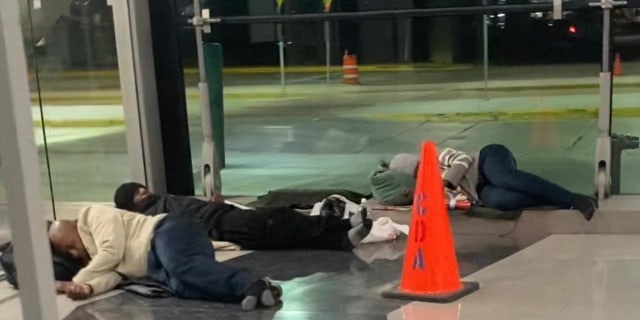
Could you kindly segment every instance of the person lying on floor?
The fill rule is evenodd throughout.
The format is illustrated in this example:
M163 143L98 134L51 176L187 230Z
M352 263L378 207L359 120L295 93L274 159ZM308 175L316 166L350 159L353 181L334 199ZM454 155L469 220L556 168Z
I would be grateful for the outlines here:
M592 198L585 195L575 193L533 174L518 169L514 155L507 147L497 144L491 144L482 148L478 154L469 154L449 148L441 152L438 157L443 183L448 194L454 193L461 193L473 203L505 211L520 210L529 207L549 205L565 209L575 209L582 213L586 220L591 220L597 207L597 202ZM399 205L411 204L419 160L416 155L406 154L398 154L388 164L388 172L395 177L395 181L383 180L378 176L377 171L372 174L371 180L374 197L378 194L382 201L392 201ZM385 192L386 188L402 194L391 197L386 196L394 192Z
M152 216L164 213L188 217L198 222L207 232L211 240L232 242L248 250L314 249L344 250L350 251L368 235L372 227L372 221L368 219L366 210L362 210L348 219L344 219L332 215L308 216L293 209L284 207L245 209L219 201L206 201L187 196L161 195L152 194L143 184L129 182L118 187L114 196L114 201L117 208Z
M73 278L71 282L56 282L56 290L75 300L82 300L115 288L125 277L133 279L147 277L169 288L172 293L178 298L231 302L241 302L242 310L249 310L259 307L271 307L278 303L282 293L280 287L274 284L268 279L259 279L246 270L234 268L216 261L214 250L202 227L192 220L176 215L161 214L150 217L106 206L94 205L81 209L77 220L57 220L48 228L49 240L56 251L74 258L82 263L83 267Z

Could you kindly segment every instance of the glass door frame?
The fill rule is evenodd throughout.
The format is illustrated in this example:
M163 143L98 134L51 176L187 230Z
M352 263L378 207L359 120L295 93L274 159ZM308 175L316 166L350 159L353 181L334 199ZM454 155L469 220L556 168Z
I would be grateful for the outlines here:
M166 193L165 164L163 154L163 146L158 108L158 100L155 78L155 72L148 2L131 0L107 0L107 4L112 7L120 83L125 120L127 148L132 180L144 184L155 193Z
M6 188L10 222L15 250L15 263L21 267L17 276L20 284L22 312L24 319L58 319L56 300L50 297L54 292L53 270L51 268L51 254L44 230L42 211L42 200L39 181L39 163L35 142L25 54L20 19L18 0L0 0L0 94L5 102L0 108L0 118L3 122L0 126L0 155L2 159L1 168L5 183L11 181L11 188Z

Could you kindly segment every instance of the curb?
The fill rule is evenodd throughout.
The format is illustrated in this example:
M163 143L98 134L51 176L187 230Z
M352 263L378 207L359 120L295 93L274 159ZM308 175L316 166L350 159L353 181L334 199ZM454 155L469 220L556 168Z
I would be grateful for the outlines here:
M451 122L510 121L543 120L550 121L572 119L585 119L598 117L598 107L591 108L571 109L545 110L500 111L490 112L477 112L426 114L407 113L362 115L361 118L370 118L380 120L391 120L401 122L434 122L453 123ZM619 118L627 118L640 117L640 108L615 108L613 111L613 116Z
M101 95L89 94L55 93L48 93L44 91L42 101L48 105L66 105L75 103L78 104L105 105L117 105L122 103L121 93L112 93L106 92ZM278 92L258 92L254 93L225 93L223 98L232 100L251 99L282 99L301 98L314 96L314 94L308 93L302 93L290 94ZM197 92L187 92L186 98L192 100L200 98ZM38 95L34 93L30 95L32 104L38 105L40 101Z
M598 114L598 107L590 107L592 108L547 110L498 111L492 112L467 112L429 114L409 113L359 115L349 116L345 118L368 118L378 120L388 120L402 122L434 122L453 123L451 122L508 121L545 120L550 121L572 119L582 119L597 118ZM60 128L89 128L121 126L125 125L124 119L76 119L72 120L44 120L45 127ZM640 108L625 107L627 108L615 108L613 112L613 116L619 118L627 118L640 117ZM34 121L34 127L38 128L42 127L42 120Z
M102 92L42 92L42 99L47 105L78 104L103 105L122 104L120 90L107 90ZM544 84L519 85L511 86L507 85L499 86L489 86L489 91L498 92L509 92L543 90L562 90L595 89L599 88L598 83L592 83L566 84L556 84L552 85ZM284 93L279 91L279 88L274 88L272 92L230 92L224 93L224 99L232 100L253 99L285 99L314 97L322 94L322 90L315 92ZM343 93L355 94L362 93L381 92L380 88L365 85L357 87L344 87L345 91L340 91ZM452 91L485 91L484 87L480 84L476 85L451 88ZM620 82L614 84L613 89L630 88L640 88L640 82ZM187 90L186 95L187 99L194 100L199 98L197 90ZM39 96L34 92L31 96L31 102L36 105L39 103ZM395 88L388 88L387 92L395 92L403 89ZM410 91L419 91L424 90L419 88L414 88Z
M359 70L366 72L412 71L431 71L449 71L464 70L474 67L469 64L425 63L423 64L390 64L368 65L359 65ZM58 78L65 79L90 78L111 78L119 76L119 70L101 70L97 71L61 71ZM256 67L230 67L222 69L224 74L257 74L255 75L263 74L280 73L280 66L258 66ZM286 73L324 73L326 70L326 66L285 66ZM183 68L184 75L198 75L198 68ZM342 72L342 65L334 65L328 69L333 72Z

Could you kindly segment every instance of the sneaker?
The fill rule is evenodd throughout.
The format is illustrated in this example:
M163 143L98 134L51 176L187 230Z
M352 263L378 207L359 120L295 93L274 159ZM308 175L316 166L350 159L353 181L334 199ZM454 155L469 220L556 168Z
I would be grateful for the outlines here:
M279 303L282 295L282 289L279 285L275 284L268 278L264 278L257 281L252 284L247 291L244 298L241 303L241 307L243 311L249 311L259 307L272 307Z
M269 278L262 279L267 283L267 290L263 291L259 301L259 305L265 307L272 307L276 305L281 301L282 293L282 288L279 284L275 283Z
M595 212L598 207L598 204L596 200L588 196L582 195L577 195L573 201L571 209L580 211L586 220L589 221L591 220Z

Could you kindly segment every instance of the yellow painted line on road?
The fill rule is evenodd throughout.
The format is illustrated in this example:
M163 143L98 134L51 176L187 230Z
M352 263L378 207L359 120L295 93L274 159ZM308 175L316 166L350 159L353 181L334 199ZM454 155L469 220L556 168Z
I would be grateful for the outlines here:
M382 72L405 71L447 71L464 70L472 67L471 65L459 64L449 64L428 63L424 64L389 64L367 65L359 65L359 70L365 72ZM75 71L69 70L54 74L44 73L44 76L54 76L63 79L94 78L117 78L119 74L118 70L114 69L110 70ZM281 72L279 66L258 66L254 67L233 67L223 68L225 74L266 74ZM326 66L285 66L286 73L322 73L326 71ZM198 69L196 68L184 68L184 75L198 75ZM330 66L330 71L335 72L342 72L342 65Z
M43 93L43 104L48 105L105 105L122 104L121 95L119 92L106 92L102 94L74 92L52 94L48 93ZM291 94L276 92L238 92L236 93L225 93L223 98L230 100L255 99L282 99L301 98L313 96L315 94L307 93L299 93ZM186 98L190 100L195 100L199 98L198 92L187 92ZM31 99L32 104L36 105L40 102L37 94L33 92Z
M126 125L124 119L84 119L62 120L45 119L44 122L45 127L56 128L102 128L120 126ZM34 122L34 127L38 128L42 128L43 122L39 120Z
M375 114L356 116L378 120L383 120L401 122L420 122L424 121L438 123L477 122L542 120L551 121L560 120L597 118L597 107L592 108L574 109L558 109L536 110L484 112L440 114L420 114L410 113L388 114ZM48 127L69 128L92 128L121 126L125 124L124 119L95 119L55 120L49 120L45 119L44 125ZM633 108L616 108L613 113L614 118L640 118L640 108ZM42 127L42 121L34 121L34 127Z
M574 109L562 109L507 111L472 112L430 114L407 113L385 114L376 114L362 115L362 117L383 120L402 122L442 122L446 123L461 122L503 121L547 120L547 121L573 119L597 118L598 114L598 107ZM612 115L617 118L623 118L640 117L640 108L634 108L615 108Z
M534 84L526 86L516 86L494 87L489 87L488 90L497 92L501 91L505 91L509 92L514 91L535 91L542 90L540 91L553 90L564 90L591 89L600 87L598 83L594 82L595 83L571 84L541 85ZM636 82L629 82L627 83L614 83L614 89L619 88L640 88L640 83ZM469 90L480 91L484 91L484 88L480 88L466 89L463 88L454 90L458 91L465 91Z

